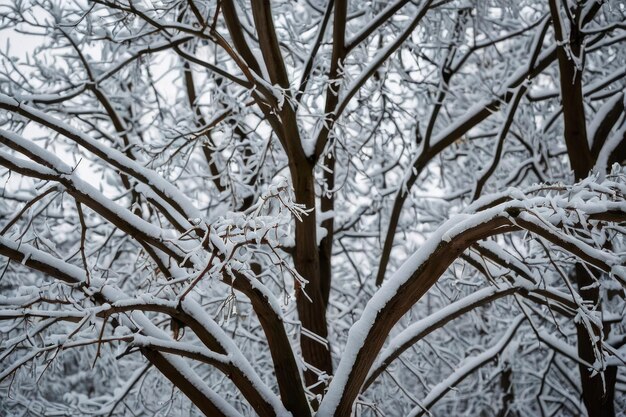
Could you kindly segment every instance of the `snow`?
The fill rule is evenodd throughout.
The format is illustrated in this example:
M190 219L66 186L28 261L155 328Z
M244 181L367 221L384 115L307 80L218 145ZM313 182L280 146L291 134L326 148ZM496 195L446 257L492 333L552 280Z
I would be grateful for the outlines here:
M25 153L29 153L39 159L41 164L45 164L49 168L53 168L57 170L61 173L69 174L72 170L70 166L66 164L54 154L40 147L18 135L12 132L0 129L0 138L10 142L19 149L23 149Z
M32 176L38 178L45 178L54 177L56 174L56 172L31 161L19 158L16 157L3 151L0 151L0 161L4 161L3 164L8 167L14 167L22 171L32 173Z
M253 415L257 403L268 402L270 415L286 416L290 390L273 373L283 366L265 331L279 332L288 357L293 355L300 374L291 376L294 383L319 365L301 355L298 340L325 344L338 369L310 386L294 387L320 397L319 417L334 416L346 386L358 390L355 373L370 382L403 348L445 324L433 363L390 367L386 370L399 387L376 385L379 391L365 391L341 408L367 414L424 411L456 387L470 390L470 396L447 394L451 410L467 404L479 413L497 406L499 365L491 375L475 377L481 396L471 397L472 385L459 382L478 367L511 360L517 406L533 410L553 401L565 413L586 414L570 369L557 371L577 359L576 328L611 321L611 330L591 366L598 370L625 357L626 347L612 349L607 343L623 341L621 285L626 283L624 176L622 168L607 172L626 128L621 118L603 145L592 177L572 186L559 111L558 67L547 2L515 7L471 1L392 0L373 5L350 2L345 36L347 57L339 62L341 79L327 79L333 41L332 4L273 2L271 15L290 81L310 75L297 104L287 86L272 85L257 38L258 9L235 1L244 36L261 68L249 82L241 78L240 57L215 2L195 2L199 10L164 10L155 2L140 0L135 11L77 4L8 14L40 21L41 52L26 54L27 63L8 59L0 80L0 127L14 132L0 132L0 165L4 165L0 218L20 216L0 239L1 266L0 334L5 334L0 355L14 369L34 357L32 371L17 372L7 401L23 401L23 410L56 414L104 415L114 411L141 414L154 409L175 415L199 413L182 393L171 394L163 376L140 360L138 350L154 349L177 372L228 415ZM586 65L583 93L588 99L587 125L590 139L621 94L624 55L619 53L621 11L604 5L586 29ZM317 218L317 243L329 235L323 224L339 224L332 243L332 279L327 309L328 338L300 328L299 312L311 300L298 291L307 281L296 272L305 256L295 244L294 224ZM318 180L324 166L299 166L280 145L282 117L266 106L266 98L295 119L306 156L315 154L319 129L331 129L336 185L331 191ZM502 158L486 191L497 190L468 205L473 183L493 156L490 147L501 130L507 99L531 84L545 101L521 100ZM376 289L372 276L395 197L400 213L385 285ZM599 289L602 302L592 305L578 294L582 286L569 281L567 273L580 258L599 279L586 287ZM290 179L278 178L285 172L310 168L316 182L298 185L297 196L310 192L309 207L296 203ZM48 360L60 349L79 346L58 356L80 354L76 373ZM433 107L441 105L428 146L420 136ZM537 385L536 370L545 370L545 391L524 402ZM321 213L319 198L333 192L335 209ZM92 369L81 365L97 345L100 354ZM442 59L451 66L455 82L443 82ZM392 304L408 312L396 323L382 322L382 317L399 317L404 311L388 313ZM529 75L528 55L537 52L540 68ZM98 382L94 397L83 392L86 377ZM495 299L485 320L474 306ZM325 93L340 100L337 108L325 112ZM432 290L423 302L406 287ZM189 95L183 74L192 74L197 88ZM255 394L243 399L232 385L246 386ZM232 284L252 289L252 300L238 294ZM73 50L58 28L72 28ZM31 25L9 19L7 26L27 31ZM143 395L156 378L159 395ZM46 391L68 392L58 402ZM240 203L259 196L258 200L237 212ZM84 219L77 216L76 202L86 208ZM526 316L534 322L513 332ZM601 3L589 0L582 15ZM477 229L486 241L470 242ZM172 317L193 324L182 329ZM207 169L212 154L218 171ZM354 44L372 28L376 28L362 43ZM121 185L127 176L133 188Z
M44 161L49 168L45 168L36 163L14 157L1 151L0 158L9 161L23 169L38 173L39 176L45 178L49 177L58 178L61 183L69 181L72 188L85 197L85 204L91 205L94 210L98 212L98 207L93 207L94 203L102 207L109 212L108 220L115 223L115 218L121 219L131 227L149 236L158 241L167 236L168 232L140 218L124 208L114 203L93 186L79 178L78 174L53 154L18 136L8 132L0 131L0 135Z
M49 266L63 274L66 278L71 279L70 283L73 284L84 282L86 279L85 272L80 268L65 262L49 254L37 249L30 245L26 244L21 244L13 241L4 236L0 236L0 248L4 247L10 250L22 253L24 257L28 257L31 262L37 262ZM92 285L96 284L92 279Z
M79 178L76 173L62 176L62 178L70 182L77 192L86 197L85 204L89 205L95 203L102 207L111 215L107 219L113 222L113 218L119 218L131 228L139 231L157 241L161 241L174 252L178 252L182 254L178 248L165 242L164 239L168 237L173 238L170 232L144 220L131 212L127 209L116 204L109 199L93 186ZM94 211L102 211L94 207Z
M588 245L580 240L563 233L559 233L559 230L552 226L538 220L536 216L531 215L526 212L522 212L519 216L520 219L533 224L539 228L544 229L550 234L557 236L561 240L575 247L588 256L597 260L601 263L611 266L616 265L621 263L621 261L618 257L614 255Z
M617 277L622 284L626 283L626 266L620 265L614 265L611 270L610 272L613 276Z
M386 7L377 14L373 21L373 22L377 22L377 17L382 16L390 12L395 9L396 10L402 7L403 3L407 3L402 0L396 0L396 1L388 3ZM370 25L366 25L359 30L359 31L352 35L351 39L345 41L346 45L350 45L354 44L355 40L363 36L372 29L371 24Z
M315 154L316 142L317 135L314 135L313 138L302 137L301 140L301 145L306 156L310 158L311 157ZM315 133L319 134L319 131Z
M227 358L230 363L242 371L267 402L273 406L277 416L286 417L291 415L284 407L276 395L260 379L250 364L241 353L239 349L221 327L206 314L202 307L190 298L185 298L181 303L181 309L200 323L218 342L228 354ZM134 310L132 314L132 322L136 324L144 335L150 339L136 339L140 343L145 343L149 341L167 346L180 347L190 352L206 353L206 351L191 345L177 344L179 342L172 342L169 335L157 327L142 312ZM182 358L168 354L163 354L177 369L182 374L217 405L230 413L234 409L206 385ZM102 294L114 305L119 302L123 302L125 295L118 289L112 286L106 285L101 290ZM222 355L216 355L210 353L211 357L220 361L226 358ZM175 306L176 302L171 304Z
M569 358L574 361L582 364L590 368L593 368L592 364L584 361L580 358L578 354L577 349L566 342L557 338L545 330L540 330L537 335L540 341L545 343L552 348L561 354Z
M163 354L164 358L169 361L172 366L186 379L196 388L219 410L225 415L229 417L241 417L241 414L222 397L209 387L201 378L184 360L184 359L175 355L167 354Z
M217 361L227 361L242 371L266 401L274 407L277 416L286 417L291 415L284 407L281 401L259 377L254 369L231 339L218 324L213 321L197 303L188 297L181 302L181 308L205 327L229 355L227 356L216 354L205 349L188 344L171 341L170 336L162 330L155 326L141 311L135 310L131 312L132 319L124 325L140 329L143 335L134 335L134 343L141 346L151 345L183 350L192 354L197 353ZM20 245L0 235L0 248L2 246L28 254L32 260L50 265L75 279L74 283L84 282L86 278L85 273L82 269L59 260L27 244ZM163 354L183 375L229 415L237 415L233 408L207 386L189 366L185 361L174 355ZM119 289L110 285L105 285L100 288L100 292L113 307L126 307L141 304L148 304L153 303L157 306L168 306L176 308L176 303L159 300L152 296L130 299ZM92 286L96 282L92 278Z
M161 338L146 336L139 334L134 334L132 338L132 345L140 347L155 347L157 350L162 349L179 352L181 356L194 355L203 357L209 363L220 362L218 363L228 364L230 358L226 355L218 354L213 352L206 348L187 343L169 340L165 340Z

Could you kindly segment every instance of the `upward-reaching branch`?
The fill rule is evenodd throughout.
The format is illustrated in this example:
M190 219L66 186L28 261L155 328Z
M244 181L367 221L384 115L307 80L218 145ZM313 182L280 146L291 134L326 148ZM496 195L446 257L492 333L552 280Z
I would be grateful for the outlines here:
M550 9L557 45L557 57L559 66L561 99L561 103L563 107L564 127L564 136L568 151L569 160L577 180L585 177L593 165L590 147L588 142L582 90L582 80L584 69L585 57L583 51L583 35L579 27L582 10L578 9L576 13L576 20L569 25L569 36L566 36L566 29L561 17L560 8L556 0L549 0Z

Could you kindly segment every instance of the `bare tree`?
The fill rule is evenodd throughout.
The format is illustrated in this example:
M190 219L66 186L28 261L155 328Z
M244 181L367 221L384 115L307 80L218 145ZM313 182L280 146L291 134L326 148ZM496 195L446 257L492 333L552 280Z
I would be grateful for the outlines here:
M626 4L620 0L418 1L122 0L17 0L0 5L0 33L8 40L0 59L0 161L2 180L0 251L2 258L0 306L2 410L27 415L100 415L315 416L459 414L509 416L540 415L615 416L626 407L626 352L624 226L626 219L626 120L623 91L626 74Z

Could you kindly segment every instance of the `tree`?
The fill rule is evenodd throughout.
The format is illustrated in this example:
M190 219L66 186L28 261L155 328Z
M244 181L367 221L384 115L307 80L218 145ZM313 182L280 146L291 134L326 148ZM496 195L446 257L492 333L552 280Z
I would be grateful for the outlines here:
M20 46L6 42L0 78L0 163L4 182L0 207L2 374L1 410L29 415L103 415L312 416L459 414L508 416L565 415L615 416L625 403L624 253L626 128L624 105L626 5L620 1L523 1L399 0L388 2L229 0L91 1L17 0L0 6L1 27L8 40L35 39L33 49L16 58Z

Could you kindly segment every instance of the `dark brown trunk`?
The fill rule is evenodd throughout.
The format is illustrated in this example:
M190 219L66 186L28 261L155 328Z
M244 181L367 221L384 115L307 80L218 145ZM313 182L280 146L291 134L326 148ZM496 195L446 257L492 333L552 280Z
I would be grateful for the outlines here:
M577 181L588 175L594 164L587 137L582 85L582 78L584 66L584 55L582 51L583 34L578 30L582 11L580 6L574 11L575 21L569 23L569 35L566 39L566 31L560 17L559 6L556 0L550 0L550 7L555 33L556 40L560 45L557 49L557 58L559 66L561 99L563 109L564 137L572 170ZM615 414L613 402L613 395L615 387L615 377L610 378L611 370L592 375L595 371L583 365L579 365L583 401L589 416L613 417ZM599 301L599 292L594 278L581 263L577 263L573 271L574 279L577 284L581 298L596 307ZM596 363L595 351L601 351L601 346L593 344L592 337L600 335L600 329L594 329L595 335L591 336L583 324L577 324L577 345L580 358L589 363Z
M320 272L320 286L325 310L327 307L329 298L332 274L332 250L334 231L334 215L320 223L322 227L325 231L326 235L321 241L319 248ZM335 177L334 173L335 167L335 158L331 155L324 158L324 164L326 168L324 174L326 181L326 185L331 192L335 186ZM334 210L334 197L331 193L330 195L322 195L320 205L321 213L326 213Z
M312 211L300 221L296 222L294 263L298 273L308 281L305 288L298 287L296 292L298 313L303 328L326 340L328 334L325 304L321 289L320 270L320 262L317 241L316 213ZM308 208L315 207L315 195L313 169L312 163L305 166L290 166L297 203L304 204ZM329 346L302 334L301 341L302 356L306 363L332 376L332 362ZM305 382L309 386L318 382L318 374L308 369L305 373ZM323 393L324 384L320 384L311 390L316 393Z
M337 109L342 76L340 69L346 53L345 42L345 35L347 16L347 0L337 0L334 8L333 29L333 45L329 75L329 83L326 90L325 114L332 118ZM326 231L326 235L321 241L319 247L320 273L320 286L324 303L324 309L326 309L329 298L332 275L332 265L331 261L334 230L334 218L332 217L324 221L321 225ZM326 186L331 193L335 187L335 156L331 150L322 158L325 169L323 173ZM322 129L316 140L316 157L321 157L328 139L332 132L332 127ZM326 196L323 192L319 202L322 213L334 210L334 194L330 193Z
M617 367L609 367L603 372L592 375L593 371L584 365L579 364L583 401L589 417L615 417L614 399ZM583 300L594 302L596 305L599 299L599 290L595 283L595 279L591 276L583 265L579 263L577 263L574 272L576 281L579 288L579 292ZM597 362L594 353L594 349L601 349L600 342L594 346L591 340L591 336L586 328L582 325L577 325L578 352L581 359L588 363L593 363ZM599 334L599 329L594 329L597 337Z

